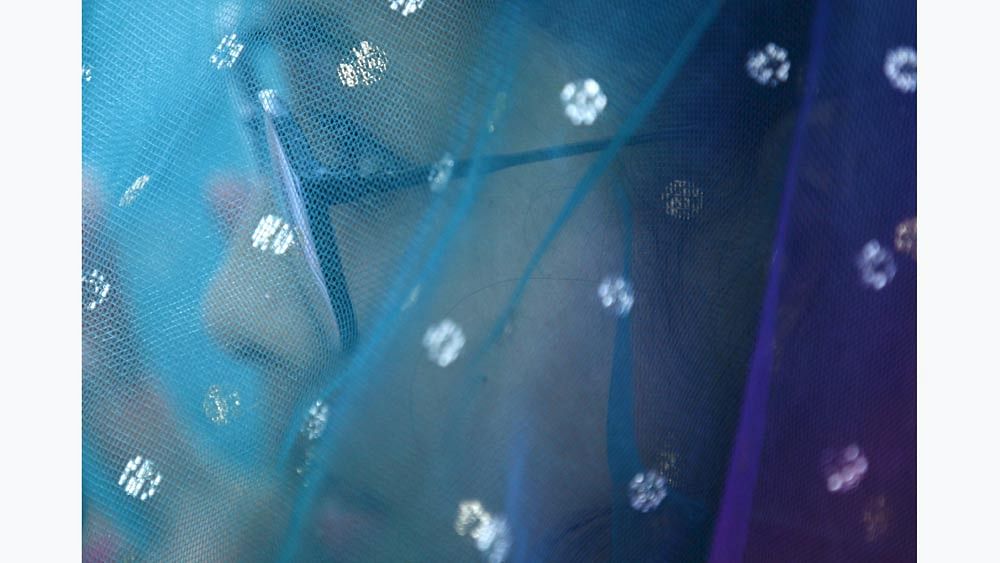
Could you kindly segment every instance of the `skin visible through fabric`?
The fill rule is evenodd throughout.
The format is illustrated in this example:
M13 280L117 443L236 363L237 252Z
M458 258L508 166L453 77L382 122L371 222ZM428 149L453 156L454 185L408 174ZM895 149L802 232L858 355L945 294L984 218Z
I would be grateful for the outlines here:
M663 132L664 142L624 147L561 224L557 222L601 151L482 173L476 158L615 138L704 9L695 2L672 3L659 12L492 2L402 2L394 8L387 2L263 2L220 11L198 71L189 75L194 108L184 119L166 111L135 117L138 138L162 151L123 172L97 165L84 176L84 242L85 282L84 383L85 482L98 482L84 532L95 559L409 561L654 560L663 553L706 557L767 273L787 147L796 115L794 94L804 47L781 39L790 65L772 85L746 77L744 54L715 54L731 34L715 30L710 43L693 42L693 56L635 133ZM341 327L314 272L272 152L256 154L248 116L265 113L270 94L286 105L320 167L365 176L405 163L473 162L468 176L389 192L359 194L326 208L308 225L319 253L335 242L358 328L356 350L343 350ZM624 368L635 398L628 417L640 472L656 470L638 506L610 469L609 388ZM213 223L188 250L208 263L195 267L172 256L137 256L135 239L160 236L134 217L159 215L180 225L191 208L212 214ZM231 128L229 152L190 165L212 171L184 176L183 146L210 146L223 120ZM722 60L739 79L741 101L722 108L715 77ZM174 271L192 271L182 299L163 297L157 290ZM255 88L243 93L235 74L252 65ZM196 332L218 358L183 347ZM194 1L173 26L207 17ZM173 136L142 130L143 119L177 128ZM160 373L167 362L192 373L184 378ZM159 46L165 57L186 61L187 51ZM808 10L787 9L792 24L808 20ZM632 323L629 341L615 345L623 323ZM97 3L94 19L108 18L108 5ZM604 287L623 293L609 307ZM100 63L86 84L100 87ZM283 137L289 155L303 154ZM567 102L592 105L567 112Z

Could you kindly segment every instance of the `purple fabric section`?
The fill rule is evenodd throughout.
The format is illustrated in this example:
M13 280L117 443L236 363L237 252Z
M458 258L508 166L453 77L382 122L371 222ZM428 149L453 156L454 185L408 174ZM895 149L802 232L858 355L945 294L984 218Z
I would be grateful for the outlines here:
M773 363L773 344L776 328L784 254L794 194L807 133L808 118L819 80L829 8L825 0L818 3L811 31L811 42L804 96L797 119L780 206L769 278L765 291L757 338L745 387L742 409L716 525L709 560L713 563L729 563L742 560L747 540L766 423L767 407Z

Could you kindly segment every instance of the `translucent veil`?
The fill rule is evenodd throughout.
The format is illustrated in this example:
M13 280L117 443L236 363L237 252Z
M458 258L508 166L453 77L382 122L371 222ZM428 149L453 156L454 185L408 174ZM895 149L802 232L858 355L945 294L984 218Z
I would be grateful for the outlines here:
M910 560L915 557L916 27L913 3L683 0L617 3L600 1L241 0L86 0L83 5L83 519L85 560L484 561Z

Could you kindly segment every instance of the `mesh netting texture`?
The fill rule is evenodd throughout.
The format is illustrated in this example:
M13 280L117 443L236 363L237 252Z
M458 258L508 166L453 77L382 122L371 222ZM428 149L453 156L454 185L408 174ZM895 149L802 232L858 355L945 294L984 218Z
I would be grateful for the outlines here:
M916 550L916 11L914 3L682 0L661 1L226 0L86 0L83 4L83 556L85 561L910 561Z

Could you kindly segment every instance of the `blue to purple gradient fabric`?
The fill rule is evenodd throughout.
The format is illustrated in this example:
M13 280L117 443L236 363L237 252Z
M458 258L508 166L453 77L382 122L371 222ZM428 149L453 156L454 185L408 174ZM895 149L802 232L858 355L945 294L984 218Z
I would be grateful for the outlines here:
M815 17L806 92L793 143L771 272L729 473L715 533L712 561L907 561L916 559L916 261L897 260L890 292L858 284L858 261L851 259L872 239L892 248L898 224L916 215L916 97L886 86L887 69L872 62L898 45L916 45L916 12L911 3L820 2ZM850 486L828 481L842 450L861 451L865 468Z

